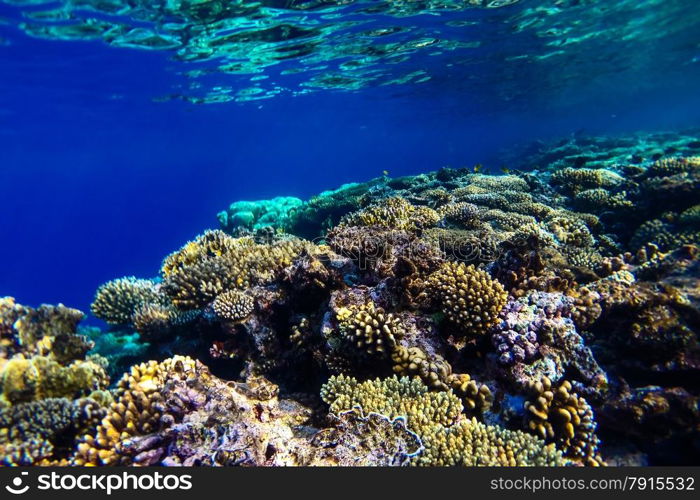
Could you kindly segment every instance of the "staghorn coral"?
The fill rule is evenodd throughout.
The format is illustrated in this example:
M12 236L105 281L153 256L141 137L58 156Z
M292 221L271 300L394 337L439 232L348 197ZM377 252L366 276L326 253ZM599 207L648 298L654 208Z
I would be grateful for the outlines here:
M230 290L217 296L212 304L212 308L217 317L223 320L230 321L241 321L251 314L254 308L254 300L250 296L243 292L236 290Z
M551 382L546 376L539 381L532 383L528 388L533 398L525 403L529 429L545 440L556 443L557 447L563 451L564 456L572 460L578 461L585 465L597 466L605 464L598 453L599 440L596 435L596 425L591 407L586 401L572 390L572 385L567 381L560 382L557 386L553 386Z
M429 277L428 286L429 293L434 293L440 308L450 323L457 325L464 334L475 335L484 335L497 320L498 315L505 304L508 296L500 283L489 276L486 272L479 270L472 265L468 266L462 263L446 262L434 273Z
M563 463L561 456L553 447L547 447L539 440L522 433L485 425L473 419L468 419L461 415L462 404L452 392L428 392L428 388L417 380L391 378L360 383L355 379L342 376L330 378L321 391L322 399L330 405L330 411L336 414L358 407L365 413L378 413L390 419L405 417L408 429L418 435L425 448L411 460L415 465L464 466L485 465L558 465Z
M153 281L131 277L125 277L108 282L100 286L97 291L91 309L94 316L114 325L127 324L131 323L132 317L136 310L146 305L151 304L163 305L167 303L167 299L162 295L158 287Z

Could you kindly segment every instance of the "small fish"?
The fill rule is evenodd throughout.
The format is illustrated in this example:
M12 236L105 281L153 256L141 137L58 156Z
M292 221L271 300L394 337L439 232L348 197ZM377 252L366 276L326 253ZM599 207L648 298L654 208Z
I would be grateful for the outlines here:
M511 169L505 166L502 166L500 169L502 173L506 174L510 174L511 173Z
M383 170L383 172L382 172L384 176L389 176L389 171L387 170Z
M479 163L475 165L474 164L473 171L474 173L478 173L482 171L483 167L483 165Z

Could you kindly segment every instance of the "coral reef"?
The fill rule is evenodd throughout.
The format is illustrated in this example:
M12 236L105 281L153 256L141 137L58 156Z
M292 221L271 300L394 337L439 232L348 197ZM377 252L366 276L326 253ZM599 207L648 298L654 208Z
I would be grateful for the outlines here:
M446 168L419 175L348 184L305 201L289 198L235 203L219 215L220 230L207 230L164 259L158 279L120 278L100 286L91 308L94 315L108 323L109 331L79 326L83 313L63 306L22 307L9 298L0 299L0 459L4 464L179 465L615 465L630 461L663 465L697 463L700 452L697 377L700 373L700 208L700 165L688 138L650 135L643 140L576 137L522 154L518 168L499 176L474 168ZM109 377L120 381L109 389Z
M6 465L62 464L72 452L78 434L95 423L103 413L109 395L104 392L110 382L105 368L106 360L100 356L88 355L94 344L78 332L78 324L84 316L82 312L62 306L43 305L35 309L17 304L11 297L0 298L0 462Z
M507 430L487 425L461 415L462 407L458 398L450 392L429 393L427 387L415 380L392 378L361 383L354 379L341 376L331 378L321 391L322 397L330 406L330 412L337 413L358 407L365 413L378 413L392 419L399 417L406 418L407 427L421 439L424 449L412 459L414 464L447 466L462 465L468 466L521 465L559 465L563 463L561 456L552 446L548 447L541 441L521 432Z

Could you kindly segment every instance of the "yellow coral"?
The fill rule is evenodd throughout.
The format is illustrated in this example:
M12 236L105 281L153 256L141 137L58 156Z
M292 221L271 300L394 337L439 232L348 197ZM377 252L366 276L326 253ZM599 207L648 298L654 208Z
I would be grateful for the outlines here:
M483 335L497 321L498 315L506 303L507 295L503 287L498 281L491 278L487 273L472 266L468 266L462 263L446 262L441 268L430 276L428 288L430 292L434 293L439 303L440 308L450 322L459 326L464 333L475 335Z
M392 197L366 208L348 215L342 219L340 226L379 226L397 230L413 231L419 229L433 226L442 218L435 210L424 206L415 206L403 198L399 197Z
M528 416L528 425L530 429L543 439L556 443L557 447L562 450L565 457L593 466L606 465L598 453L598 439L595 433L596 427L592 410L586 400L573 392L570 382L564 381L554 388L548 377L543 377L541 381L530 384L529 389L533 398L525 403L525 409Z
M378 413L389 418L406 418L407 428L419 436L425 449L411 460L416 465L451 466L457 465L472 466L561 465L563 460L559 452L552 446L546 446L543 441L525 433L485 425L474 419L468 419L462 415L462 405L458 397L451 392L429 392L427 387L416 379L398 378L379 379L360 383L355 379L340 375L330 379L321 390L322 399L330 405L330 411L336 414L358 407L365 413Z
M74 398L87 395L92 391L107 387L109 379L103 366L91 360L76 360L65 366L46 356L38 356L26 358L20 355L11 359L4 365L0 378L0 392L2 399L13 404L38 400L42 399L63 397Z
M284 239L267 244L257 244L251 237L233 238L220 231L208 231L166 258L161 271L164 277L163 289L171 298L174 305L185 310L207 307L218 295L232 289L243 290L253 285L268 283L274 279L281 270L291 264L294 259L304 251L315 253L314 244L295 238Z
M230 290L218 296L214 301L212 305L212 309L217 316L222 319L232 321L241 321L251 314L254 308L254 302L252 298L245 293L238 290Z
M130 438L146 435L158 430L161 425L161 418L163 411L159 404L162 400L166 382L170 379L210 376L206 373L197 373L197 364L192 358L176 356L160 363L152 361L135 366L119 380L116 392L117 397L93 434L86 434L78 445L74 461L74 465L132 465L135 459L121 447Z
M131 277L126 277L107 282L99 287L91 307L92 313L97 317L111 324L130 324L135 311L146 304L163 304L168 301L160 292L157 286L153 281Z
M382 308L376 307L373 301L359 306L351 305L337 311L337 318L341 331L357 348L371 355L378 354L385 355L391 353L398 339L402 337L404 332L400 321L394 314L385 312Z
M605 169L573 168L568 167L552 173L551 182L554 185L560 185L567 191L574 194L587 189L600 188L608 188L620 185L625 179L615 172Z
M410 347L398 346L392 353L393 370L397 375L402 376L417 377L430 388L436 390L449 390L449 380L452 375L452 370L450 365L443 358L436 356L429 358L427 354L421 349L417 347Z

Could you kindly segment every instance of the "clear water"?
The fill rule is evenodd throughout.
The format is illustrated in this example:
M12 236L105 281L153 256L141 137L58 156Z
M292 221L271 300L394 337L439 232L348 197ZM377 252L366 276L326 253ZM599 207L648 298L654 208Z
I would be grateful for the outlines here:
M648 130L680 130L700 126L700 10L697 0L350 1L226 1L0 0L0 229L0 292L27 304L62 302L86 310L98 284L121 275L156 276L162 257L205 228L217 226L216 213L234 200L289 195L306 197L348 181L362 181L388 172L393 176L479 163L496 170L516 145L584 132L609 135Z

